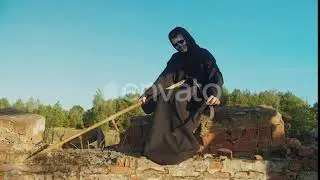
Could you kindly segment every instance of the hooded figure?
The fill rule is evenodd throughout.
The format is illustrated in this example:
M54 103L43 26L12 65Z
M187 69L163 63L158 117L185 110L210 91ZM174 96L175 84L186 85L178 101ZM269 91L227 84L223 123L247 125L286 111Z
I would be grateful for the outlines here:
M142 97L146 97L147 100L142 104L142 108L146 114L153 114L153 123L146 141L144 151L145 156L159 164L177 164L195 155L200 149L200 145L194 134L195 129L200 125L200 114L209 106L205 103L211 100L219 102L219 97L222 93L223 78L214 58L209 51L198 46L193 38L184 28L176 27L169 34L169 40L173 46L178 52L174 53L168 62L166 67L154 83L152 87L146 90ZM180 82L184 79L183 84L172 89L168 89L170 85ZM218 103L211 103L211 105L217 105Z

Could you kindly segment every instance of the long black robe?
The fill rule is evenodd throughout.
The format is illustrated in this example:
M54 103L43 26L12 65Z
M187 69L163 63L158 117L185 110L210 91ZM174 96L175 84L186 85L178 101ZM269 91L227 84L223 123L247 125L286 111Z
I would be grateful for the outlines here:
M147 114L154 113L153 124L146 141L144 152L145 156L159 164L177 164L195 155L201 146L193 134L194 130L200 125L200 115L207 107L202 93L201 88L210 83L217 84L221 89L223 84L223 78L214 58L208 50L199 47L189 33L183 28L178 27L173 30L183 35L187 42L188 50L185 54L178 52L174 54L168 62L166 67L154 83L153 86L156 89L150 88L143 95L147 97L147 103L141 106ZM165 88L184 79L186 80L183 85L173 90L169 99L165 99L160 93L160 86ZM175 95L182 92L188 91L192 94L200 97L201 101L197 101L193 98L183 101L178 100ZM214 87L206 89L207 96L213 95L218 96L218 90ZM201 85L194 88L186 88L185 85L192 86L194 80ZM170 90L164 90L166 94Z

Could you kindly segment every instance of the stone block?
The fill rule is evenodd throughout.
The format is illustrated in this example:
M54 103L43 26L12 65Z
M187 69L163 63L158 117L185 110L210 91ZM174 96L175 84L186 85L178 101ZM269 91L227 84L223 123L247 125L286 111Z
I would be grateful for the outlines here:
M28 140L31 140L34 144L39 143L42 139L42 135L45 129L45 119L43 116L34 114L18 114L16 115L1 115L0 118L0 127L3 128L7 129L12 132L21 135L25 136Z

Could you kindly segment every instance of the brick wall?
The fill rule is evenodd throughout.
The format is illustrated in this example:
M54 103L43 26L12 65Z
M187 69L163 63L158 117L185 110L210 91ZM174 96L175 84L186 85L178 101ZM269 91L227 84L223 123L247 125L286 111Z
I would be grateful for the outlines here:
M135 157L118 154L112 156L112 152L87 150L78 151L74 150L67 151L59 151L34 160L33 162L28 162L22 165L14 164L0 165L0 179L24 179L28 180L61 179L130 179L134 180L155 179L257 179L270 179L274 180L283 179L288 179L293 180L297 179L310 180L317 179L318 173L318 161L310 160L260 160L231 159L224 156L216 157L209 155L202 157L198 156L177 165L172 165L164 166L158 165L143 157Z
M208 152L212 153L216 153L216 150L220 148L225 148L229 149L235 153L240 152L257 153L268 150L270 147L274 147L285 143L284 123L281 114L271 107L260 106L255 108L241 107L236 108L226 107L215 108L215 115L213 120L209 120L207 116L203 116L202 119L201 136L203 140L208 146Z

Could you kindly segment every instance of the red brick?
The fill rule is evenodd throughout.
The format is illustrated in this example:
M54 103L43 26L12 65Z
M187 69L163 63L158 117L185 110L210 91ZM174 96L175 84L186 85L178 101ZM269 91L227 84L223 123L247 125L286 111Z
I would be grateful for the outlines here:
M257 137L258 129L258 128L254 126L250 126L245 129L245 133L243 137L245 139L252 139Z
M241 142L237 142L237 144L234 144L232 148L233 151L238 152L245 152L256 151L257 149L257 143L253 141L239 141Z
M209 144L208 149L210 152L215 153L216 151L216 149L221 148L230 148L228 149L232 148L232 145L230 141L230 135L225 132L217 134L214 140Z
M215 139L211 144L216 146L220 146L227 143L231 143L230 140L226 139Z
M266 149L270 147L271 143L271 141L261 141L259 142L258 142L257 146L259 150L264 149Z
M271 127L268 125L266 126L260 126L259 129L258 135L259 141L272 141Z
M218 142L221 141L219 142L223 141L221 142L229 140L230 138L229 134L225 132L224 133L220 133L216 134L215 140L211 143L216 143L217 145L217 141Z
M268 172L268 176L267 180L285 180L285 177L281 174L283 173L275 172L270 172L269 174Z
M239 128L235 128L230 130L231 134L231 140L236 140L241 138L242 136L243 130Z

